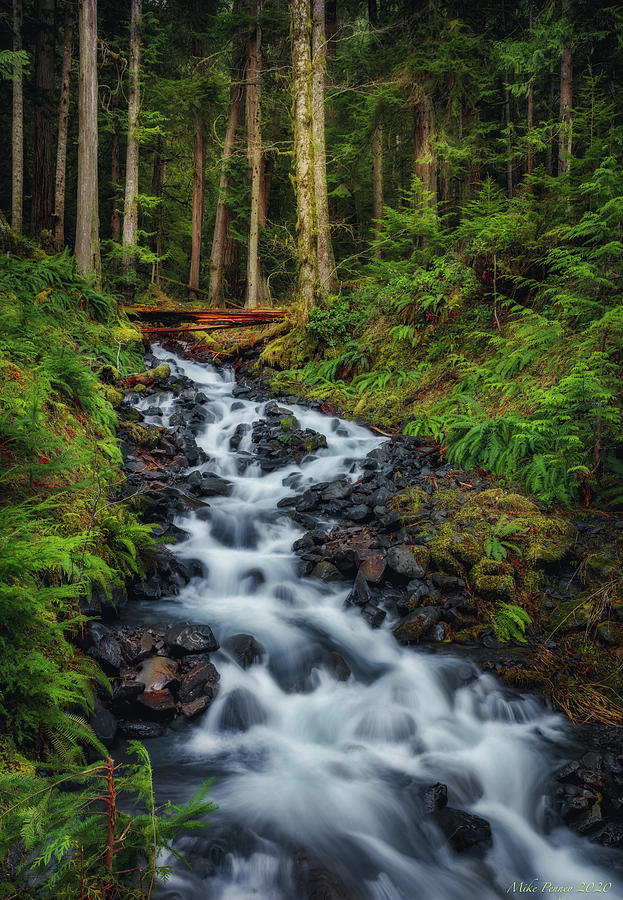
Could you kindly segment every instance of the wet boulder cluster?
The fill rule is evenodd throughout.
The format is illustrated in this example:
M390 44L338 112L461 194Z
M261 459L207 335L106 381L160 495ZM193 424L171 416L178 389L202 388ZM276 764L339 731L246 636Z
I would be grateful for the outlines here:
M402 644L447 640L465 619L474 616L474 600L464 578L439 570L432 558L430 546L435 534L434 525L445 520L444 513L433 508L427 514L433 529L424 530L420 521L409 523L394 499L406 489L417 486L427 500L434 494L435 482L451 480L450 467L441 463L433 448L416 444L411 438L398 438L372 451L364 461L362 477L354 484L345 480L316 484L300 495L281 501L280 506L302 525L314 524L319 520L337 520L339 524L327 529L314 527L293 545L301 560L299 573L329 581L354 581L346 603L358 607L373 627L378 627L388 614L395 620L394 635Z
M123 625L109 626L94 622L87 627L84 648L87 654L96 660L113 685L112 695L106 703L108 710L116 717L118 730L125 735L146 737L161 733L162 727L180 715L190 719L204 711L215 697L218 688L219 674L210 660L210 654L218 650L219 646L209 626L180 623L149 625Z
M577 730L576 737L581 748L577 757L560 769L555 776L554 806L567 825L580 833L605 846L623 848L623 737L620 730L604 726L581 727Z
M128 578L124 586L115 588L110 596L98 591L84 603L84 613L101 617L102 621L89 623L81 648L98 663L113 685L112 695L101 692L91 723L103 742L111 744L117 733L143 738L159 734L176 719L189 720L208 708L218 689L219 675L209 656L219 648L209 625L188 623L116 625L119 608L137 601L143 603L178 594L193 578L203 576L203 566L198 560L179 557L168 548L159 544L142 559L145 577ZM126 481L119 498L135 497L145 520L153 524L152 535L168 544L188 536L174 524L176 517L193 509L197 515L207 514L210 496L228 496L232 484L208 470L188 472L188 468L210 461L206 453L198 446L196 436L210 419L205 396L188 377L172 374L169 367L147 354L147 370L123 383L125 390L119 401L119 435ZM161 417L172 400L174 405L166 428L150 420Z
M238 450L243 436L250 432L250 459L259 463L263 472L270 472L294 462L299 462L306 456L319 449L327 447L326 436L308 428L302 429L292 410L277 405L276 401L271 401L265 407L264 418L250 425L241 423L232 437L230 445L232 450Z

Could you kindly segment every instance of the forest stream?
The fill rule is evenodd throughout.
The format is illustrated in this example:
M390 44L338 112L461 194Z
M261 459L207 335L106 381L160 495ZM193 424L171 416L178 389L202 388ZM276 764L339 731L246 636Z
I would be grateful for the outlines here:
M613 852L591 843L561 825L549 799L552 775L568 760L569 726L564 717L547 710L538 696L515 693L467 659L439 646L434 650L400 646L392 634L392 614L374 630L356 607L344 605L352 584L299 576L299 561L291 546L305 532L286 515L287 499L318 483L360 479L366 457L386 440L359 425L288 403L301 426L326 435L327 447L271 472L263 471L251 454L251 424L262 419L267 404L236 396L234 370L196 363L154 347L155 356L192 381L204 397L205 424L195 438L209 458L197 468L231 482L231 496L212 497L208 514L189 511L174 521L189 537L174 546L176 556L201 561L204 576L191 579L178 596L130 605L124 613L126 622L165 620L209 624L222 648L211 657L220 674L219 691L205 714L150 741L157 797L177 803L188 798L206 778L214 778L210 796L220 806L208 830L179 840L178 847L192 867L175 862L173 875L158 895L174 900L323 897L386 900L494 898L530 891L556 896L583 891L623 897L613 875ZM136 399L147 423L167 426L177 407L171 392L158 395L156 415L153 397ZM245 635L250 653L242 666L234 635ZM469 835L463 848L452 836Z

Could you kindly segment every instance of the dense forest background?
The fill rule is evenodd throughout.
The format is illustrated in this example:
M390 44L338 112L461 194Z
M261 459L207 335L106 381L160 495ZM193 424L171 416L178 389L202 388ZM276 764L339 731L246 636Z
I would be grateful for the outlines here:
M16 896L34 853L49 897L74 896L80 875L66 835L75 834L105 897L148 855L147 882L158 874L158 855L178 828L210 810L203 788L190 804L157 817L148 756L135 745L136 762L113 770L111 760L86 766L83 751L107 754L89 724L99 672L80 644L83 623L143 573L157 546L137 504L122 501L122 461L118 438L141 433L122 410L123 393L143 366L143 335L126 317L122 305L284 307L287 319L249 332L193 332L190 341L230 361L249 349L275 392L311 398L383 430L433 440L457 471L475 470L504 490L466 529L456 496L446 496L434 549L438 566L455 577L480 572L477 628L487 622L501 643L523 642L529 621L550 634L573 622L558 658L541 645L541 686L573 719L622 725L622 435L623 318L623 5L614 2L397 0L229 0L3 0L0 9L0 811L0 896ZM101 778L107 778L108 823L116 786L144 799L145 816L119 818L108 833L110 856L103 867L101 831L90 826L82 812L101 802ZM577 594L544 607L540 568L555 567L574 545L578 551ZM423 497L412 493L400 515L416 522ZM113 849L126 824L131 836L113 865ZM77 791L57 790L70 777ZM21 862L11 858L20 840Z

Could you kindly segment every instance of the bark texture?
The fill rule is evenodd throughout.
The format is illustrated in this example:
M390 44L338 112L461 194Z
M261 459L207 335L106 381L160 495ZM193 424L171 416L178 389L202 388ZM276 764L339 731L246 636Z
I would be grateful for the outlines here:
M163 255L164 249L164 228L163 205L163 196L166 173L166 160L163 154L162 145L162 137L159 135L154 153L151 193L158 201L155 212L156 233L154 250L158 258L154 264L153 279L160 286L160 259Z
M55 11L55 0L39 0L37 7L38 25L36 47L34 112L34 168L32 205L33 233L37 236L43 229L51 230L54 199L53 126L55 115L54 90L55 86L54 71L55 37L54 21Z
M246 307L255 309L261 304L262 298L259 250L260 215L260 200L262 176L261 94L261 30L259 19L262 4L258 3L256 9L256 19L249 38L247 53L246 86L247 142L251 184L250 201L249 236L247 260L247 290Z
M228 121L224 142L219 185L219 197L217 203L213 238L210 261L209 301L212 306L217 306L221 294L224 270L227 261L229 215L227 205L227 196L230 185L229 164L235 148L237 132L241 121L243 95L241 89L237 86L233 88Z
M314 177L317 223L317 239L318 273L320 290L324 293L330 293L336 289L335 263L331 239L327 187L325 129L325 88L326 66L325 0L312 0L313 5L312 26L312 112Z
M14 76L12 98L12 210L11 221L12 229L20 235L22 231L23 207L23 76L21 59L14 64ZM16 53L22 50L22 0L13 0L13 49Z
M76 233L75 255L78 272L84 275L95 274L98 283L101 277L99 237L98 188L97 156L98 152L98 124L97 120L98 98L97 63L97 0L79 0L79 37L80 59L79 94L79 126Z
M373 208L374 228L377 238L380 233L381 223L383 216L384 195L383 186L383 129L382 122L378 119L373 132L372 139L373 175ZM374 255L378 258L382 257L380 245L375 248Z
M313 158L310 36L311 27L309 0L291 0L292 28L292 53L294 112L295 184L297 207L297 225L298 243L297 254L298 270L297 293L307 311L311 309L317 292L318 276L317 253L314 239L316 226Z
M415 175L420 179L424 191L425 201L429 206L435 206L437 197L437 165L434 153L433 143L434 131L434 114L432 100L424 84L425 76L423 76L417 88L414 109L414 137Z
M571 46L565 46L562 53L560 87L560 127L558 173L560 175L568 172L570 159L572 152L572 142L573 120L572 114L573 92L573 58ZM563 18L567 18L570 11L570 0L562 0L562 10Z
M61 251L65 243L64 222L66 174L67 141L70 95L74 5L73 0L65 0L64 44L59 111L55 187L54 218L54 241L57 251Z
M129 74L128 125L123 227L122 236L122 245L125 249L124 258L124 270L129 271L135 263L135 258L131 250L137 243L138 212L139 138L140 82L139 78L140 62L140 32L142 8L142 0L131 0L130 51Z
M195 111L194 117L193 158L193 187L191 221L191 254L188 285L190 293L199 289L204 198L205 174L205 143L203 113L200 102ZM193 31L195 35L200 34L202 21L202 7L201 0L193 0L192 9ZM196 59L196 66L197 74L202 74L202 67L203 48L201 40L195 36L193 43L193 54Z
M199 289L200 262L201 258L201 238L203 217L205 168L205 152L202 114L197 110L194 117L193 166L193 185L191 235L191 257L189 277L189 289L193 291Z
M112 193L111 224L111 236L114 241L119 242L121 234L121 218L119 204L119 188L121 179L120 156L120 130L117 112L118 108L118 92L114 91L111 97L110 109L113 127L113 131L111 141L111 171Z

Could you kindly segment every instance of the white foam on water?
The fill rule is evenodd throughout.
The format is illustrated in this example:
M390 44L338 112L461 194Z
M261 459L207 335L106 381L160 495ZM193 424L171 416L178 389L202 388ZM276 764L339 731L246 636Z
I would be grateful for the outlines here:
M261 663L244 670L222 650L215 659L221 678L219 694L205 715L181 733L172 732L152 744L157 791L176 800L187 798L205 777L215 776L211 797L221 807L206 835L185 839L192 874L178 866L161 896L237 900L300 897L291 859L298 848L315 855L354 886L355 896L372 900L450 900L503 897L514 882L538 879L560 885L615 881L602 867L608 855L566 829L550 826L544 795L547 778L560 762L554 747L564 741L566 724L533 698L510 692L463 658L399 647L387 626L373 632L356 610L343 608L349 587L299 578L292 544L303 532L277 509L277 502L293 493L288 476L300 475L297 491L312 483L360 476L357 462L382 441L365 428L289 404L301 425L326 434L328 447L301 461L264 475L256 464L241 474L228 442L238 426L261 418L265 404L234 398L232 372L174 358L171 363L206 394L215 422L207 424L196 440L211 458L198 468L229 478L233 485L232 496L210 498L210 518L201 521L192 511L176 522L191 534L175 552L202 561L207 575L194 579L179 596L155 605L160 616L209 623L220 641L240 632L253 634L266 650ZM448 785L449 805L482 815L492 824L493 843L481 858L453 854L437 829L422 817L419 791L438 780ZM341 654L354 672L346 681L337 681L327 664L331 651ZM166 423L176 405L172 397L160 403ZM171 355L156 347L153 353L169 362ZM250 443L247 435L237 453L248 453ZM609 897L623 897L616 885L609 890ZM218 860L206 862L218 843ZM145 409L152 398L139 401Z

